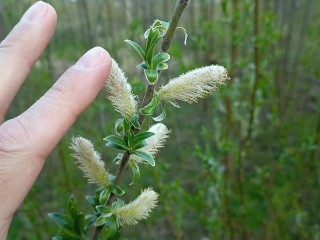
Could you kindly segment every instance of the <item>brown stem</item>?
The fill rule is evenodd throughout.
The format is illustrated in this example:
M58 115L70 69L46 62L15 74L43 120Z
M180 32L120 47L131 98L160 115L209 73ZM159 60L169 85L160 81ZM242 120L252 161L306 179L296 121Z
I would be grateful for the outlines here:
M164 52L168 51L172 41L176 28L183 11L187 5L189 0L178 0L168 29L166 35L165 35L160 49ZM114 182L117 186L121 182L124 172L128 168L129 160L131 153L127 150L123 155L122 159L115 178ZM154 83L153 85L149 84L147 87L145 95L141 106L145 106L152 100L154 93L156 85ZM100 232L101 233L103 226L97 227L92 239L95 240L99 239ZM108 207L115 201L116 197L112 192L107 202ZM144 124L145 116L140 113L139 116L139 122L141 126ZM139 129L134 129L135 134L139 132Z
M256 105L256 94L258 89L260 74L260 53L258 37L259 35L259 0L255 0L254 21L254 35L255 39L254 46L254 59L255 69L253 89L250 95L250 105L249 120L249 124L246 137L244 138L243 142L247 142L251 137L254 119L254 112Z
M163 52L167 52L170 46L176 29L181 16L183 12L189 1L190 0L178 0L168 29L166 34L164 37L161 49Z
M234 240L234 229L231 209L230 204L230 182L232 169L231 162L233 162L233 154L230 152L225 152L223 160L225 169L224 175L223 194L223 200L225 216L226 225L228 226L229 236L228 240ZM238 0L232 0L232 11L231 34L231 38L230 55L231 59L230 66L230 85L233 84L234 75L236 71L236 64L238 56L238 46L235 35L238 29L238 22L239 18L238 14L239 8L238 4ZM232 132L234 128L233 112L231 96L227 96L225 100L226 112L226 122L227 126L224 135L225 141L231 141ZM238 168L237 170L238 176L242 174L240 172L241 170L241 164L238 164ZM239 181L238 184L242 184Z

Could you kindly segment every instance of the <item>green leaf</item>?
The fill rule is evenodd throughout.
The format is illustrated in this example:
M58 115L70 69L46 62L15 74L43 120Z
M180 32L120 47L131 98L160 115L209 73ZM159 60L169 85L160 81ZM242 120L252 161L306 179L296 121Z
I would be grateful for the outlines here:
M153 69L148 69L144 70L144 73L146 78L149 82L151 84L155 83L158 79L158 71Z
M156 134L152 132L144 131L146 132L142 132L135 135L132 140L132 148L133 148L138 144L143 141L149 138L154 135Z
M112 193L113 193L117 196L120 196L124 194L125 192L120 186L116 185L111 185L111 189Z
M154 167L155 165L155 161L153 157L153 156L146 152L140 151L134 151L133 154L144 159L144 160L152 166Z
M102 205L106 204L107 201L110 195L110 191L108 189L104 189L100 194L99 199L100 204L104 204Z
M162 52L157 54L153 57L153 66L157 66L158 64L167 62L170 58L170 55L166 53Z
M100 206L96 206L96 210L97 209L99 213L108 214L111 212L111 209L108 207L104 205L98 205Z
M168 69L168 64L164 63L158 63L160 64L156 65L156 70L159 71L165 70Z
M79 235L84 235L86 231L85 226L85 218L83 213L82 212L74 219L74 223L73 228Z
M103 228L101 232L101 239L116 240L115 236L119 236L118 227L116 223L115 217L114 219L109 218L111 219L105 223L106 227Z
M111 135L104 138L104 140L108 142L112 142L120 144L124 144L124 141L119 137L115 135Z
M130 40L125 40L126 44L127 43L136 50L136 51L142 59L143 61L145 58L145 53L141 46L135 42Z
M124 141L126 145L130 147L130 140L128 136L126 134L124 137Z
M136 68L148 69L148 66L146 62L144 61L142 62L136 66L138 67Z
M129 150L129 148L125 142L120 138L119 137L114 135L111 135L103 139L106 141L106 145L109 147L121 150Z
M152 115L156 108L158 104L158 98L154 97L153 98L147 105L140 109L140 113L144 115Z
M152 66L152 61L153 55L156 45L160 39L160 34L158 30L150 29L147 40L146 41L146 46L145 59L144 59L149 66Z
M124 145L120 145L112 142L107 142L106 145L107 146L111 148L118 149L118 150L122 150L126 151L124 150L129 150L129 149L126 145L125 147L125 143Z
M130 161L129 163L129 167L130 167L133 173L133 179L131 183L128 185L132 185L140 179L140 170L138 164L134 162Z
M131 150L136 150L144 147L148 145L148 143L144 140L131 147Z
M108 222L108 220L112 215L112 213L106 213L108 214L104 214L99 217L96 221L94 225L96 226L100 226L104 225L107 220Z
M66 214L72 218L75 218L78 214L79 213L78 208L77 202L73 194L72 194L67 201L66 208Z
M161 112L160 115L156 116L158 117L153 117L153 120L157 122L160 122L164 120L166 116L166 112L164 106L164 104L161 100L160 104L161 108Z
M146 30L144 34L144 38L147 39L148 38L151 27L150 28Z
M164 21L159 20L155 20L154 24L153 22L153 27L157 29L158 31L159 29L160 35L162 38L166 33L169 27L169 23Z
M49 213L48 215L50 219L56 223L57 224L64 227L64 226L68 226L69 224L67 220L67 216L65 214L59 213Z
M115 124L115 132L119 135L120 135L124 128L124 122L123 124L124 119L122 118L123 119L118 119Z
M126 118L124 120L124 127L126 131L129 129L131 129L131 125L130 121Z
M131 127L131 122L127 119L125 117L124 121L125 135L126 137L127 135L128 139L126 139L127 143L127 146L130 146L130 141L133 135L133 133Z
M141 125L140 127L139 119L139 115L135 115L131 120L131 122L135 129L140 129Z

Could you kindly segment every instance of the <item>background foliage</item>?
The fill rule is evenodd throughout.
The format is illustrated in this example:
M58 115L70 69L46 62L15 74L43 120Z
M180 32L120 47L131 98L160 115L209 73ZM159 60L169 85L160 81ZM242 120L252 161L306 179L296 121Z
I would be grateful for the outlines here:
M173 131L165 149L159 155L156 168L143 168L140 182L131 196L136 196L142 188L151 185L160 195L160 204L149 220L125 229L124 239L320 239L320 168L319 155L320 133L320 56L319 52L320 26L320 2L315 0L191 0L179 24L186 28L189 35L188 46L183 45L184 32L177 32L171 51L170 69L161 76L163 83L172 77L193 68L211 64L223 65L227 67L232 80L212 97L201 101L198 106L182 104L184 112L168 107L168 118L164 121ZM56 8L58 15L57 30L48 48L36 64L8 113L7 118L15 117L38 99L68 67L90 47L98 45L104 46L126 71L135 92L142 93L144 89L142 73L134 67L138 62L137 57L122 40L126 39L141 40L143 31L157 18L169 21L175 1L109 0L48 0ZM115 153L103 146L102 139L113 131L110 123L119 117L111 108L103 92L78 120L50 156L40 177L13 220L8 239L47 239L55 234L56 228L47 217L48 212L59 211L71 192L79 199L83 199L82 206L89 208L83 196L93 191L85 181L70 155L69 144L72 135L82 135L92 140L105 159L113 160ZM0 38L4 38L30 4L35 1L0 0ZM132 178L128 172L128 183Z

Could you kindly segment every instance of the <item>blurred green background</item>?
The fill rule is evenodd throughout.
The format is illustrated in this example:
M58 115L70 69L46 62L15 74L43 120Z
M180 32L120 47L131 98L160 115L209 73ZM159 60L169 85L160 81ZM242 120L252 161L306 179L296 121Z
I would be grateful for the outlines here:
M124 187L129 192L124 199L129 201L140 193L140 189L152 186L160 195L159 205L148 220L142 221L138 226L123 228L123 239L198 239L202 240L217 239L240 240L253 239L320 239L320 163L319 159L320 129L320 1L314 0L190 0L179 25L187 29L189 37L187 46L183 45L184 35L182 31L177 31L170 52L172 58L169 69L162 74L160 85L180 74L194 68L214 64L226 66L232 79L214 95L193 105L181 104L181 110L167 105L168 116L164 122L172 131L169 141L158 156L155 168L147 166L142 169L140 182L132 187ZM98 45L107 49L125 71L134 90L141 98L144 90L144 75L135 67L139 62L138 57L123 40L130 39L142 43L144 30L151 25L154 19L169 21L175 5L175 0L48 0L55 8L58 14L57 30L50 44L34 67L10 109L7 118L12 118L25 110L43 94L66 69L70 66L89 48ZM102 138L113 133L113 123L120 116L113 110L103 91L96 100L80 117L51 154L38 180L15 216L7 239L48 239L56 233L57 227L47 217L47 212L62 211L66 200L72 192L81 203L83 209L90 209L83 196L93 191L95 187L88 185L75 165L69 147L72 135L80 135L92 140L98 151L102 153L111 171L115 170L111 163L117 153L104 146ZM2 40L34 0L0 0L0 36ZM126 182L130 182L132 175L128 170Z

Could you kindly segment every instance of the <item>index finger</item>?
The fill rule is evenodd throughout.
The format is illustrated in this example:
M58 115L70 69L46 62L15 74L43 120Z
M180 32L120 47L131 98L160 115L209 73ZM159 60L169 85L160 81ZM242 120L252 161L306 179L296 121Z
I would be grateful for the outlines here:
M56 13L53 7L46 3L39 1L30 7L8 36L0 43L0 123L1 125L5 114L9 106L30 70L30 69L37 60L45 48L53 34L56 24Z

